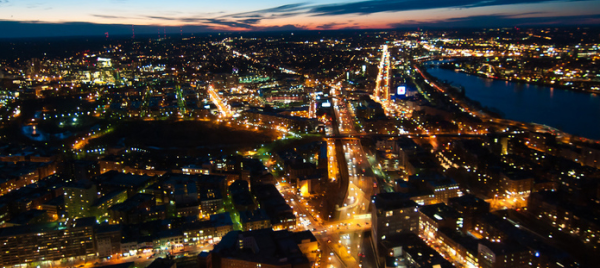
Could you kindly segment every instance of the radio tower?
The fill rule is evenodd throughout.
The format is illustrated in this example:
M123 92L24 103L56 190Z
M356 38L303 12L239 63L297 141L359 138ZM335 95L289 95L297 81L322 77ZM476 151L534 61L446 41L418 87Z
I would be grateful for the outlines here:
M163 28L163 32L165 40L166 38L166 30L164 26Z
M132 39L136 38L135 37L134 25L132 25Z
M106 32L105 33L106 38L109 38L109 34L110 33Z

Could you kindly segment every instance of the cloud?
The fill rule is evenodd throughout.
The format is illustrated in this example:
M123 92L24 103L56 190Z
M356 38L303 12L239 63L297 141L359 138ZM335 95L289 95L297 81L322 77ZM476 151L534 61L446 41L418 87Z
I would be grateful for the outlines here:
M228 17L237 18L260 17L265 17L265 14L273 14L271 15L278 14L299 14L295 12L297 12L306 10L307 3L297 3L291 4L283 5L271 8L246 12L237 13L235 14L227 15Z
M267 32L272 31L295 31L306 30L306 28L304 26L288 24L288 25L275 26L263 27L256 27L251 30L254 31L263 31Z
M227 20L223 19L216 18L212 18L210 19L202 19L207 22L206 23L210 24L214 24L222 26L232 27L241 28L252 28L254 24L258 21L260 21L260 19L249 19L248 18L249 22L244 22L244 20L236 21Z
M231 14L221 14L216 17L212 17L200 16L196 17L174 16L144 16L144 18L169 21L178 21L184 23L200 23L217 27L224 27L248 29L250 30L257 29L263 29L264 27L257 26L264 20L269 20L288 17L292 17L301 14L307 10L307 3L297 3L293 4L288 4L265 9L251 11ZM279 27L292 29L289 24L280 26ZM110 18L109 16L95 15L96 17Z
M240 28L251 28L261 20L261 19L250 18L246 19L232 20L220 18L214 18L192 17L176 17L154 16L145 16L144 18L167 21L177 21L183 23L192 23L206 25L220 26Z
M315 27L316 29L327 30L331 29L337 26L344 25L341 23L330 23L321 25Z
M480 27L492 27L525 26L554 25L588 25L600 23L600 14L579 16L538 16L542 13L534 12L533 15L539 15L534 17L525 17L528 15L532 15L532 13L513 14L494 14L482 16L473 16L441 20L419 21L414 20L391 24L390 27L395 28L424 27L447 28L470 28L475 26Z
M90 14L91 16L99 18L110 19L128 19L131 17L118 16L110 15L94 14Z
M364 15L382 12L394 12L420 10L443 8L468 8L520 4L525 4L549 2L556 2L553 0L426 0L366 0L366 1L338 4L331 4L315 6L311 8L308 12L314 15L323 16L353 14L360 14ZM562 0L565 1L580 1L578 0Z
M83 22L53 23L34 21L19 22L15 21L6 21L0 20L0 29L4 29L1 34L0 38L44 37L81 36L97 36L101 37L105 35L104 33L109 32L111 36L120 35L132 35L132 27L130 24L126 25L122 24L96 24ZM167 26L145 25L135 25L135 31L136 35L153 34L157 34L157 27L161 28L161 33L166 32L167 34L184 32L182 33L214 32L216 31L213 27L205 25L193 25L177 27Z

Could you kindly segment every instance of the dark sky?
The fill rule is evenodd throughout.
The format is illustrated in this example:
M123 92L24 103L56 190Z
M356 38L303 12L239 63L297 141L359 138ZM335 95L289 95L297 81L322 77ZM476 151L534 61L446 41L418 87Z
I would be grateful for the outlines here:
M178 33L229 31L245 31L349 29L375 29L429 27L501 27L547 25L557 26L574 25L600 25L600 0L579 1L561 0L554 1L542 0L373 0L351 1L328 0L316 2L300 2L288 0L270 0L262 1L228 0L213 1L179 0L162 1L154 0L100 0L96 1L64 0L0 0L0 38L55 36L102 36L107 32L112 35L132 34L132 24L138 34L149 34L161 32Z

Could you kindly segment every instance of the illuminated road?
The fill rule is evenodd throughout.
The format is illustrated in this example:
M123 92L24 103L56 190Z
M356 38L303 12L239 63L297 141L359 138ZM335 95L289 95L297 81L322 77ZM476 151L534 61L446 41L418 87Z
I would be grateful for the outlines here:
M375 99L380 100L386 102L390 100L389 94L390 86L391 86L390 81L391 70L390 69L391 64L390 63L390 56L387 45L383 45L382 50L382 55L381 60L379 66L379 72L376 81L376 86L374 92Z
M373 179L371 169L360 141L357 139L337 141L341 148L336 146L338 166L340 170L339 175L340 179L347 183L346 193L342 203L336 209L337 218L338 222L330 223L326 225L330 242L334 244L333 247L345 263L354 260L354 264L358 266L359 254L364 254L360 246L363 239L363 230L367 230L370 225L369 208L371 196L373 192ZM358 136L366 133L357 131L353 113L344 96L340 95L342 89L338 86L332 86L333 105L335 118L333 126L334 132L338 135ZM344 255L349 256L344 259ZM342 158L346 161L341 162Z
M221 114L222 115L227 118L232 118L233 114L230 108L222 99L216 91L212 85L210 85L207 90L211 100L215 105L218 109Z
M364 250L360 247L363 232L370 230L370 218L352 219L333 221L324 221L320 219L315 207L311 206L308 199L300 197L293 192L287 184L281 183L278 188L297 216L297 230L310 230L320 242L322 254L320 266L325 267L359 267L358 255Z

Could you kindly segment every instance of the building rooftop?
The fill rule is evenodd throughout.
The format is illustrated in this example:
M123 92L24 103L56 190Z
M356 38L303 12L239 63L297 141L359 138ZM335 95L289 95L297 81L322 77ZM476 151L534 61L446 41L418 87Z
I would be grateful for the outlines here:
M210 215L210 221L213 223L215 227L224 226L233 225L233 223L229 213L227 212L223 213L222 213Z
M88 227L93 226L97 224L97 221L95 217L86 217L82 218L77 218L79 219L74 220L73 227Z
M471 252L477 252L478 250L478 245L480 240L475 238L460 231L459 231L452 229L443 227L438 229L438 232L442 233L447 237L467 250Z
M387 252L394 248L401 247L402 249L404 259L410 262L411 260L419 266L417 267L436 267L433 265L440 265L437 267L446 268L454 267L451 263L446 260L432 248L427 245L418 235L410 232L403 232L388 237L380 243L384 250L384 252Z
M123 203L116 204L110 207L110 210L121 211L129 211L138 207L142 205L143 203L148 202L154 199L154 196L150 194L144 194L138 193L124 201Z
M95 226L95 233L97 234L101 233L105 233L121 231L121 225L119 224L111 224L113 225L106 224L103 224Z
M485 202L484 200L477 197L474 195L469 194L459 197L450 198L449 201L450 204L454 204L465 207L470 206L478 206L485 205L489 206L489 203Z
M407 198L406 194L400 193L381 193L373 197L373 201L377 209L389 210L393 210L407 208L416 208L418 204Z
M247 211L240 211L239 213L240 217L240 221L243 223L259 221L270 220L270 219L265 210L263 209L256 209L258 210L251 211L245 210Z
M449 219L456 219L462 217L460 213L453 208L448 206L443 203L438 204L423 206L422 205L419 209L420 212L428 217L437 221L441 221Z
M214 247L213 252L219 255L223 258L244 260L250 262L273 265L293 265L308 264L308 260L301 251L296 242L292 233L286 230L278 231L274 231L271 229L262 229L245 232L235 231L230 232Z
M33 222L41 222L37 220L43 218L47 215L45 210L39 210L33 209L23 212L22 212L17 215L9 220L8 223L12 225L22 225L29 224Z
M149 183L153 177L144 175L135 175L122 173L115 171L110 171L96 177L96 181L103 185L119 186L126 187L132 187L137 188L142 187Z

